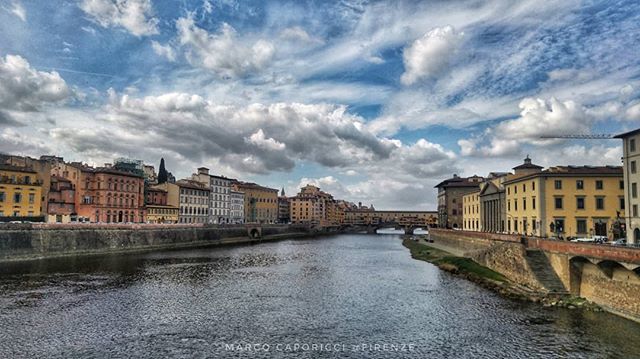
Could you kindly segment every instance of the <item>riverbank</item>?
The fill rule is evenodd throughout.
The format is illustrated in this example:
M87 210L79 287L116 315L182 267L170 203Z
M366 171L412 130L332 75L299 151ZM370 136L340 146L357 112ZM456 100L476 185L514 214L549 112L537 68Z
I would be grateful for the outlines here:
M485 288L496 292L509 299L540 303L545 307L563 307L571 309L581 308L593 311L603 311L599 306L582 298L565 295L550 294L532 290L510 280L503 275L479 264L469 258L455 255L443 249L432 246L422 238L414 236L415 240L408 237L403 239L403 245L410 250L412 258L432 263L442 270L446 271L471 281Z

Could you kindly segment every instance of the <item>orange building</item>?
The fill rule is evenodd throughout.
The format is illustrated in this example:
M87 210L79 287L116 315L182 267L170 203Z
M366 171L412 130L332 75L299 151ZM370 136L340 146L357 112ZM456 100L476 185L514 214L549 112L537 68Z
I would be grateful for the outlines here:
M79 220L83 221L112 223L143 222L145 218L144 197L144 180L142 176L109 168L94 168L87 166L72 165L81 171L75 185L76 191L76 208ZM76 174L75 170L67 172ZM73 183L74 179L68 179Z

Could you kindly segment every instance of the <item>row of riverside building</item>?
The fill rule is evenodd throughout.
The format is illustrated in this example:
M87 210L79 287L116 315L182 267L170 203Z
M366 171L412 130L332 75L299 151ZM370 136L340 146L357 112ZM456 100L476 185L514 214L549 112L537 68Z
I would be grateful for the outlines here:
M158 174L153 165L146 165L142 161L121 158L100 167L95 167L79 162L66 162L63 158L54 156L42 156L38 159L29 157L0 154L0 222L21 221L59 223L79 222L100 223L158 223L205 224L280 223L309 224L324 226L347 224L362 224L362 213L367 212L368 223L375 217L373 206L367 207L340 200L312 185L305 186L294 197L286 197L283 188L279 196L278 190L253 183L211 174L208 168L202 166L190 177L178 180L166 170L162 158Z
M520 165L513 167L513 172L492 172L486 177L474 176L462 178L456 175L438 184L438 226L463 230L502 233L511 233L531 236L564 238L601 236L611 240L625 237L629 243L640 243L640 218L638 214L639 199L637 186L640 181L637 163L640 159L640 147L636 147L636 142L640 141L640 128L614 137L623 140L623 166L576 166L566 165L544 168L533 163L529 156Z

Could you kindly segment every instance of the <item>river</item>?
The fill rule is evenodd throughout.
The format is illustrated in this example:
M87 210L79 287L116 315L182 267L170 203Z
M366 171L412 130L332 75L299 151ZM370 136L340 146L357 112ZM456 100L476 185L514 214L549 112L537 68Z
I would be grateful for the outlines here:
M0 265L0 357L95 358L146 357L152 358L195 357L309 358L328 357L414 358L627 358L640 357L640 324L605 313L582 312L508 300L426 263L412 259L396 234L382 235L339 235L313 239L280 241L251 246L189 249L138 254L79 257Z

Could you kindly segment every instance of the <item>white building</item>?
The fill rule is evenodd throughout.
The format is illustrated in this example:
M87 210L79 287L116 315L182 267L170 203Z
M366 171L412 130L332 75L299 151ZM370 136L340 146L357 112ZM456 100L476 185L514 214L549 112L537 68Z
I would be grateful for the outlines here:
M207 185L210 190L209 213L209 223L218 224L231 223L230 210L230 202L231 180L228 178L221 176L209 175L209 168L200 167L197 174L192 174L192 179L204 184Z
M244 223L245 218L244 217L244 192L230 190L230 217L231 223L240 224Z
M625 218L627 238L627 243L640 243L640 219L639 215L640 199L638 195L638 186L640 183L640 174L638 170L640 163L640 128L636 130L621 134L615 137L623 140L623 166L625 194Z

